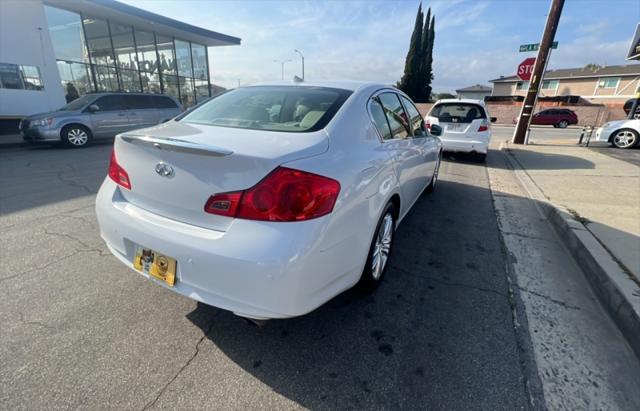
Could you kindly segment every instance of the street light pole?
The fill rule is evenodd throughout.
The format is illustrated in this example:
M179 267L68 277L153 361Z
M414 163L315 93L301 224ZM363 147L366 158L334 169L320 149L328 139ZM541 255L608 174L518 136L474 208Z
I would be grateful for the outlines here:
M273 60L273 62L280 63L281 65L281 79L284 80L284 66L287 62L291 62L293 60L289 59L287 60Z
M296 49L293 51L299 54L301 58L302 68L302 79L304 82L305 74L304 57L304 55L298 50Z

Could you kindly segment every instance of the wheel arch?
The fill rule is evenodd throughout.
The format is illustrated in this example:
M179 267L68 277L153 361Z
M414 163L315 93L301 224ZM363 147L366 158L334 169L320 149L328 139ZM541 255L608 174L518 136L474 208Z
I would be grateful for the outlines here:
M60 131L59 133L61 138L63 138L63 131L67 128L71 127L72 126L80 126L88 131L90 139L91 138L93 137L93 132L90 126L86 124L81 121L69 121L67 122L66 122L60 126Z
M628 130L633 132L640 136L640 131L630 127L622 127L620 128L619 128L610 133L610 134L607 141L610 143L611 143L614 136L619 132L623 130Z

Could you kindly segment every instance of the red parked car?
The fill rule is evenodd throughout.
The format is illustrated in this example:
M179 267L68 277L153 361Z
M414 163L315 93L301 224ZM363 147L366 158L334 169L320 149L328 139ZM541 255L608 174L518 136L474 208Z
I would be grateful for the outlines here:
M574 125L578 123L578 118L575 112L569 109L550 108L541 111L533 115L531 124L536 125L552 125L557 128L565 128L570 125ZM514 119L514 124L517 124L517 118Z

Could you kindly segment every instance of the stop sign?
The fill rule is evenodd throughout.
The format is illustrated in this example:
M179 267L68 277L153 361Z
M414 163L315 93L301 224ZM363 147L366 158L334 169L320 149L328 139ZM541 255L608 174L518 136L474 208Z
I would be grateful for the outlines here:
M520 63L517 70L517 75L521 80L525 81L529 81L533 72L534 67L536 59L531 56Z

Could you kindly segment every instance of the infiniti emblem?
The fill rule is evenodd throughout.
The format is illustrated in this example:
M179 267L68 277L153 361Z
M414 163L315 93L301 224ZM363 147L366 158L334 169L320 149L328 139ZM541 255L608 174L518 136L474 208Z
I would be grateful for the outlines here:
M157 172L160 176L167 177L172 177L174 174L174 169L169 165L163 162L159 162L156 166L155 168L156 174Z

